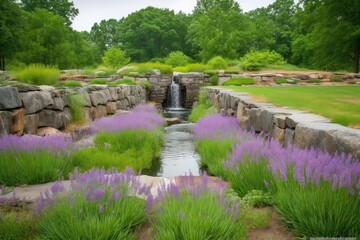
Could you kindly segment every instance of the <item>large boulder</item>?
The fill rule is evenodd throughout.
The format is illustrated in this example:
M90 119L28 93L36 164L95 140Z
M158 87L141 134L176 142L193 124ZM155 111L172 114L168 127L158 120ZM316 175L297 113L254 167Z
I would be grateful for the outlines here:
M21 107L21 101L19 95L18 89L15 87L1 87L0 90L0 110L9 109L11 109Z
M115 114L117 110L117 107L115 102L108 102L106 105L107 114L110 115Z
M12 121L11 132L14 133L21 135L22 135L24 131L25 117L25 109L23 108L19 109L17 109L12 112Z
M58 129L61 129L65 127L70 121L70 119L68 115L63 112L59 111L48 110L44 110L39 113L39 127L50 127Z
M12 123L12 112L6 111L0 111L0 135L3 134L10 134L10 130Z
M97 105L99 106L94 107L93 106L90 110L92 120L93 120L103 117L107 116L107 110L106 106L101 105Z
M101 91L95 91L91 93L90 92L90 97L92 105L93 106L95 107L99 105L105 105L108 101L109 99L106 93L107 92ZM109 94L110 96L110 93Z
M25 123L24 130L25 134L31 134L35 135L37 132L37 131L39 124L39 115L37 114L32 114L30 115L26 115L25 118Z
M34 91L36 92L32 92L20 93L21 100L22 100L24 105L26 114L30 114L35 113L47 107L52 108L54 104L54 102L51 96L50 92L42 92Z

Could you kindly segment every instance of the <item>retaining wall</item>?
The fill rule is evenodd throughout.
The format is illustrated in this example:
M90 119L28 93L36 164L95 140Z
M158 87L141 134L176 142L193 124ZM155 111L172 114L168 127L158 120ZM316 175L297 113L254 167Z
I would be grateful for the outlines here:
M89 122L98 118L113 114L118 110L130 110L133 106L146 102L146 91L144 87L136 85L130 86L124 85L116 87L111 87L94 85L90 86L69 89L44 86L40 87L28 85L10 86L0 87L0 134L40 134L42 129L49 127L61 130L65 128L71 121L71 115L69 106L70 102L70 94L75 93L83 95L85 101L84 112L86 121Z
M351 154L355 160L360 161L360 130L345 127L338 124L330 123L330 119L317 115L284 107L277 107L271 104L263 103L257 103L244 93L238 93L227 90L212 88L204 88L207 92L213 106L222 114L226 116L236 116L241 127L248 130L253 129L257 132L264 132L276 139L281 143L285 145L292 144L302 148L314 148L324 150L332 154L336 152L340 153Z

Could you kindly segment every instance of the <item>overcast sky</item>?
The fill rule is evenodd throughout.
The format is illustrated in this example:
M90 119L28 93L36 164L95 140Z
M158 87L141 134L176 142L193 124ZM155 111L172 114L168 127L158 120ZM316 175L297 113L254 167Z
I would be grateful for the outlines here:
M104 19L108 19L112 18L116 19L120 19L135 11L151 6L161 8L168 8L177 12L181 11L187 13L191 13L196 4L196 0L126 0L73 0L75 7L79 9L79 15L74 20L72 26L75 30L82 31L90 31L95 22L99 22ZM241 8L246 12L260 7L267 6L276 0L237 0L240 4Z

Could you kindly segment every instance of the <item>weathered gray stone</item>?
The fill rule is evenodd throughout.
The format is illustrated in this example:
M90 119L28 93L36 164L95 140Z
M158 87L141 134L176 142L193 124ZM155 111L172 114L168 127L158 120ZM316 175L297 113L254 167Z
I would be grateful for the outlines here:
M109 90L112 102L113 101L114 101L118 100L117 88L115 87L110 87Z
M54 103L53 108L53 109L58 110L64 111L63 110L65 106L63 99L59 97L57 97L53 98Z
M293 129L286 128L285 131L285 135L284 144L285 146L292 145L294 144L294 140L295 132Z
M92 106L96 107L97 106L101 104L101 105L105 105L108 101L109 100L105 92L101 91L95 91L89 94L90 95L91 103L92 101Z
M61 96L61 97L63 101L65 106L69 106L70 102L70 95L67 93L63 93Z
M287 116L286 115L285 122L286 120L286 125L288 128L295 129L296 125L299 123L311 123L315 122L328 123L330 122L330 120L324 117L318 115L307 113L300 113L298 114L294 114Z
M278 127L275 125L274 124L274 128L273 135L274 139L278 141L280 144L284 144L285 138L285 129L282 129Z
M36 86L32 85L25 84L21 84L13 86L17 88L19 92L37 91L40 91L40 88Z
M288 114L284 115L286 114L275 114L273 117L273 123L278 127L282 129L285 129L286 127L286 122L285 120L287 116L289 116Z
M0 87L0 110L11 109L21 107L21 101L19 95L18 89L15 87Z
M44 110L39 113L39 127L52 127L58 129L62 129L70 122L70 118L64 112L49 110Z
M36 92L32 92L20 93L20 96L23 102L23 104L25 108L26 114L30 114L35 113L47 107L52 108L54 104L53 100L51 96L50 92L40 92L34 91Z
M93 120L103 117L107 116L107 111L106 106L101 105L97 105L99 106L93 107L90 109L92 120Z
M87 107L91 107L92 105L92 104L89 94L86 90L87 89L82 88L78 88L80 89L77 89L77 93L83 97L84 101L84 106Z
M58 129L51 127L42 127L37 130L36 135L40 136L53 135L57 134L61 134L61 130L60 132Z
M39 115L37 114L30 114L32 115L27 115L25 116L25 120L24 133L27 134L31 134L35 135L37 131L39 124Z
M12 123L12 112L6 111L0 111L0 135L3 134L9 134L11 133L10 130Z
M19 134L17 135L22 135L24 131L25 115L25 109L23 108L19 109L17 109L12 112L12 121L11 132L14 133Z
M129 103L127 99L124 99L117 101L116 104L118 110L127 110L129 107Z

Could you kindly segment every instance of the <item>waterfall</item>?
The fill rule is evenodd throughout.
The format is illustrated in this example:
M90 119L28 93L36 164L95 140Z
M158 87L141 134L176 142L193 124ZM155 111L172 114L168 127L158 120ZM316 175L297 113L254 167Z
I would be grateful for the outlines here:
M179 84L174 81L174 77L173 77L171 85L169 86L168 97L167 95L168 101L167 108L181 108L180 101L180 88Z

